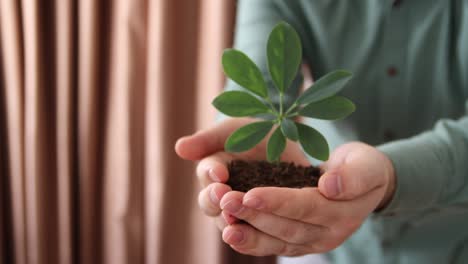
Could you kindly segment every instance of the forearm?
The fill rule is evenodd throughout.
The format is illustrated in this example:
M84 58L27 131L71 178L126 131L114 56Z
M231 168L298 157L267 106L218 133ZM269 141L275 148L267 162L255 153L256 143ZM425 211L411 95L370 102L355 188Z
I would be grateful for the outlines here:
M380 150L386 154L392 160L397 178L395 192L392 200L382 212L384 214L408 214L431 208L446 208L462 204L468 204L468 115L456 120L440 120L432 130L408 139L400 140L379 146Z

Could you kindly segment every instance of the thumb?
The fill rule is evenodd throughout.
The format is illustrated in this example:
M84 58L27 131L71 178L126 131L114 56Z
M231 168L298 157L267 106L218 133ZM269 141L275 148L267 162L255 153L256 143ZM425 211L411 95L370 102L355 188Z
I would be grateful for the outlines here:
M385 186L385 173L381 168L383 167L381 161L380 153L373 153L378 151L366 147L352 150L342 156L340 164L336 164L333 166L329 166L324 175L320 178L318 186L320 192L327 198L335 200L351 200L359 197L377 188Z
M242 119L238 118L239 119L227 119L207 129L201 130L192 135L183 137L178 140L175 145L175 151L181 158L189 160L199 160L214 153L224 150L224 143L231 133L241 126L250 122L250 120L246 118Z

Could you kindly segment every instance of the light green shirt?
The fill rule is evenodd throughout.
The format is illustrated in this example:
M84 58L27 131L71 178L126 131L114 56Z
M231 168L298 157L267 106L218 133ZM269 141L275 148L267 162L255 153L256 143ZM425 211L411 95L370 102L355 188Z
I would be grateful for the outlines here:
M389 263L393 264L468 263L468 0L404 0L400 1L376 0L346 1L342 0L239 0L234 47L248 54L262 69L268 78L265 49L267 36L280 19L289 22L300 34L304 50L304 61L311 66L312 76L316 79L328 72L337 69L350 69L354 74L353 81L341 92L357 104L357 111L344 121L330 123L310 121L332 141L332 147L350 140L359 140L376 146L390 157L396 169L397 177L396 193L391 203L384 211L371 215L361 228L341 246L329 254L332 263ZM233 89L235 85L229 81L227 89Z

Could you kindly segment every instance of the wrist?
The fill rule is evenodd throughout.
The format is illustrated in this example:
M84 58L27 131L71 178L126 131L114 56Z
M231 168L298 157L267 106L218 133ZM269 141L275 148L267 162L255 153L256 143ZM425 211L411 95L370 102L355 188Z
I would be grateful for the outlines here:
M396 175L394 166L391 160L383 153L382 154L384 158L384 176L386 180L385 192L383 197L376 209L376 211L379 211L385 209L386 207L391 201L394 195L396 187Z

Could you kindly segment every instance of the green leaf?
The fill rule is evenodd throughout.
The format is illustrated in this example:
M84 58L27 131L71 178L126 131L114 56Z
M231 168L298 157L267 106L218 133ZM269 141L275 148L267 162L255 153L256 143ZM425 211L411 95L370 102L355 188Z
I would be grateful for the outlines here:
M297 73L302 57L302 48L300 38L294 28L285 22L282 22L275 26L269 36L267 47L268 68L273 81L280 93L284 93L285 91L290 85Z
M254 118L261 119L268 121L273 121L277 120L277 115L272 113L265 113L261 114L258 114L253 116Z
M268 96L266 83L260 70L250 58L246 55L240 51L232 49L226 49L223 54L222 59L222 63L225 74L231 79L238 84L259 96L265 98Z
M215 98L212 103L219 111L229 116L235 117L239 117L250 116L263 113L267 113L271 111L268 106L264 104L258 99L246 92L238 91L228 91L224 92Z
M323 135L319 132L313 128L303 124L297 123L296 124L299 134L299 140L301 145L306 153L311 156L317 159L324 161L328 159L329 155L329 147L327 142Z
M250 149L259 143L268 133L272 129L273 123L269 121L260 121L262 122L257 122L249 124L238 129L231 134L225 143L225 150L232 152L241 152L246 151Z
M278 161L280 157L286 146L286 139L281 131L280 127L278 127L272 135L269 140L267 146L267 160L271 162L276 161Z
M352 73L348 71L342 70L338 70L327 74L318 80L300 96L297 100L297 104L306 104L323 100L334 95L340 91L352 77Z
M333 96L317 102L311 103L307 105L299 111L299 115L313 118L329 120L335 120L344 118L350 114L355 111L355 106L353 102L346 98L341 96Z
M288 119L283 119L281 122L281 129L284 135L288 138L294 141L297 141L299 136L298 137L298 132L297 128L295 124L292 120Z

